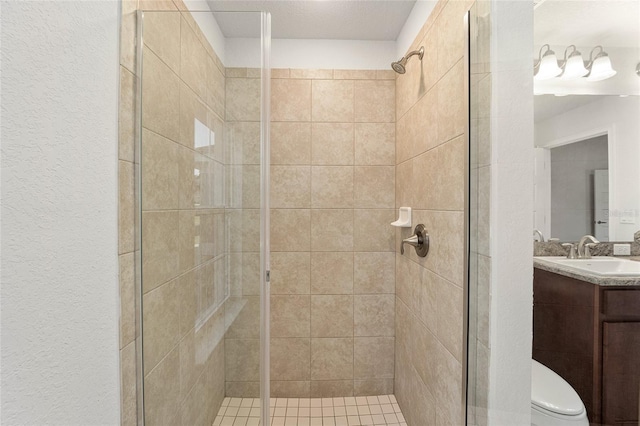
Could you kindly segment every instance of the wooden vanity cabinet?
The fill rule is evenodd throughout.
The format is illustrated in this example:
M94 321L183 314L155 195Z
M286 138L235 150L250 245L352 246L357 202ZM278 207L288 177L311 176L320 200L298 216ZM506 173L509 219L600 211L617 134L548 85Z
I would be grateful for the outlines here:
M616 425L638 425L638 395L640 371L640 322L603 322L602 395L602 423Z
M601 286L540 269L534 268L533 358L555 371L573 386L585 404L591 424L639 426L640 372L640 286Z

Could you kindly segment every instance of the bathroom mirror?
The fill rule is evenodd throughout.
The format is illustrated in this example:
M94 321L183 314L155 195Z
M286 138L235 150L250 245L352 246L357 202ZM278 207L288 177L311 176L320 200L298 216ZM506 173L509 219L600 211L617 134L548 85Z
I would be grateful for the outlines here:
M592 234L601 241L632 241L634 232L640 227L640 173L637 166L640 162L640 124L637 119L640 115L640 96L628 96L578 95L562 97L551 95L535 96L535 161L536 165L534 222L546 237L558 238L562 241L578 241L582 235Z
M536 59L541 46L548 43L562 66L566 48L574 44L588 64L591 49L602 44L607 52L616 75L602 81L590 81L585 77L567 81L561 76L544 80L534 79L535 182L534 225L548 238L558 238L562 241L578 241L582 235L592 234L601 241L632 241L634 233L640 228L640 142L640 76L636 74L636 64L640 58L640 26L637 19L640 13L640 3L631 1L617 1L609 2L544 0L536 4L534 14L534 55Z

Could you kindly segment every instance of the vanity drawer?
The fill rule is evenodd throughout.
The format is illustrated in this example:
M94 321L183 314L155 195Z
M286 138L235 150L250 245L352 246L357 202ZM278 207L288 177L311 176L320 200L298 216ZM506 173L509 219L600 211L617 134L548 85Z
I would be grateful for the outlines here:
M602 306L602 313L606 315L630 317L640 317L640 289L617 289L615 290L604 290L603 292L604 300Z

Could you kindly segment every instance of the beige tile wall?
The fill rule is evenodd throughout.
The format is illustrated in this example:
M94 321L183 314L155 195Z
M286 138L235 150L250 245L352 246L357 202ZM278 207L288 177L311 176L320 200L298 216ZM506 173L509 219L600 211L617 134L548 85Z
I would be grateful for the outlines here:
M394 231L388 224L394 220L395 178L395 77L392 71L366 71L273 69L272 87L271 248L272 252L271 321L272 348L271 359L271 396L320 397L381 394L392 393L394 372L394 296L395 288Z
M396 78L396 167L396 207L409 206L413 207L413 224L423 223L430 234L431 248L427 258L418 258L413 249L400 256L399 241L411 235L412 231L406 228L396 232L396 297L395 394L409 425L441 425L462 424L463 348L464 211L465 129L464 75L463 52L464 44L463 17L471 1L441 1L437 5L409 50L425 47L425 55L421 62L414 58L407 63L407 73Z
M141 385L136 383L136 340L140 339L136 317L135 252L135 210L137 206L134 181L139 157L142 164L142 263L143 295L145 424L211 424L224 395L224 305L229 257L225 244L226 230L225 192L222 177L228 167L223 141L225 70L181 1L125 1L122 8L119 161L120 168L119 239L121 298L121 342L122 424L132 425L137 423L136 391ZM137 23L135 14L138 9L145 10L143 58L142 115L142 152L135 153L135 99L140 82L136 72L135 36ZM215 146L194 145L194 122L195 118L217 134Z

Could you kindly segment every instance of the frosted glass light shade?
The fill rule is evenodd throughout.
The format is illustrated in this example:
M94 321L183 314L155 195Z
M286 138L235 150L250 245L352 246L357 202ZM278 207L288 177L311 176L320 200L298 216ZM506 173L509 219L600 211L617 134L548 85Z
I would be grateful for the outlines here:
M591 65L590 69L591 69L590 73L587 77L587 81L599 81L613 77L617 73L612 67L611 62L609 57L605 55L596 58Z
M588 74L589 70L585 68L583 60L581 55L578 53L569 57L563 67L564 71L561 77L562 80L572 80L580 78Z
M534 77L535 80L545 80L553 78L557 76L562 73L562 69L557 65L557 59L555 55L552 51L548 51L542 58L537 72Z

